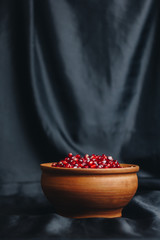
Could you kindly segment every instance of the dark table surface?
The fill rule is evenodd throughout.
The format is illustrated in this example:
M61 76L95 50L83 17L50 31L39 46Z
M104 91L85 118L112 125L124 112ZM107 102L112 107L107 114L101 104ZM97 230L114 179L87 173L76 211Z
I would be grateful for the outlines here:
M54 212L54 208L46 199L43 193L39 182L9 183L1 184L0 189L0 239L58 239L104 239L135 239L139 238L144 239L149 238L151 239L160 237L160 189L159 180L155 179L139 179L139 188L135 196L125 209L123 211L123 218L107 219L99 218L87 219L71 219L60 216Z

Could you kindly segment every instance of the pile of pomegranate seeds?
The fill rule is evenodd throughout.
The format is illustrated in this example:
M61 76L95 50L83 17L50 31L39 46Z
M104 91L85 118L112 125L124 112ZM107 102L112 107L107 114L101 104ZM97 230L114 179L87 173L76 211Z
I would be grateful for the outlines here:
M99 155L92 154L90 157L87 153L84 157L82 157L78 154L74 156L72 153L69 153L67 157L63 160L60 161L56 163L52 163L51 167L56 167L73 168L100 168L98 169L105 168L121 168L120 163L119 165L118 161L113 159L112 156L106 156L105 154Z

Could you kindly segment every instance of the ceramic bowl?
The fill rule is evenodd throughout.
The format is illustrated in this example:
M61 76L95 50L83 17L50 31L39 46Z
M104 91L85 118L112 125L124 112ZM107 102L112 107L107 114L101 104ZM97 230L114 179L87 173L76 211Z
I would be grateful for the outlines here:
M138 180L137 173L139 170L139 166L130 164L120 164L122 168L94 169L83 169L63 168L51 167L51 163L45 163L41 164L42 174L41 183L43 191L49 201L53 204L55 209L58 214L66 217L79 218L88 218L99 217L108 218L121 217L123 207L126 206L135 194L138 186Z

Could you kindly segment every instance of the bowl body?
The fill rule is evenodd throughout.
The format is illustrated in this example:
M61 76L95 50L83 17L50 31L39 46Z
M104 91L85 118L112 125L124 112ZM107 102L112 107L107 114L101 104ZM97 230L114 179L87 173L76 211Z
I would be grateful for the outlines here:
M63 168L51 167L51 163L45 163L41 164L42 174L41 182L42 188L44 193L48 199L54 206L57 213L61 215L66 217L79 218L102 217L110 218L117 217L121 217L123 207L128 204L136 192L138 185L138 180L137 173L139 170L139 166L130 164L121 164L122 168L94 169L81 169Z

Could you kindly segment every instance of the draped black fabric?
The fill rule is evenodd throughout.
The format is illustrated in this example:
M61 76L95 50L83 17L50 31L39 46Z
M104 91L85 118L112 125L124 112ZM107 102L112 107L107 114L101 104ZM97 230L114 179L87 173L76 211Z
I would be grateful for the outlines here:
M0 7L0 239L18 238L39 239L68 238L81 238L85 239L114 238L120 239L127 238L160 238L160 66L160 0L154 0L58 0L14 0L0 0ZM136 195L124 210L122 218L112 219L70 219L59 216L54 211L54 207L47 201L42 192L40 184L41 171L39 163L57 161L63 158L68 152L84 154L91 153L111 155L122 163L134 163L140 166L138 191Z

